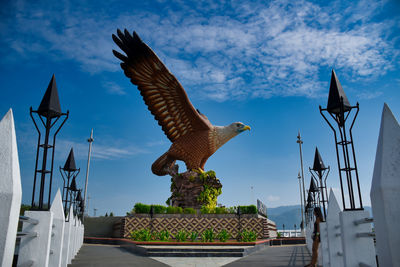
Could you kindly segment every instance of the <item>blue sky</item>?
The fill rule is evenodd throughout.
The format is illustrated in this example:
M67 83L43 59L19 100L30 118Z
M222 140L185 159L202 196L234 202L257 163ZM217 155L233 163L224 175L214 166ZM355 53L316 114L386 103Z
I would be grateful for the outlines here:
M224 187L218 201L227 206L252 203L258 198L271 207L299 203L297 174L300 168L299 154L296 136L300 129L304 142L304 164L306 171L312 164L316 145L325 163L332 168L327 184L338 192L339 184L332 132L319 114L318 105L326 106L331 72L333 67L351 103L360 102L360 113L353 130L363 198L369 206L369 194L383 102L387 102L395 115L400 118L400 68L399 63L400 41L400 5L398 1L284 1L2 1L0 5L0 88L1 92L0 117L12 107L15 117L23 190L23 202L29 203L32 188L37 134L29 116L29 107L37 108L53 73L56 77L62 110L70 110L70 117L58 136L55 156L54 189L63 183L57 167L64 164L70 148L74 148L77 164L82 169L77 185L83 188L88 145L86 140L94 127L93 155L89 179L90 213L97 207L99 215L111 211L122 216L137 202L163 204L169 196L170 178L152 175L150 168L152 163L169 148L169 142L145 106L137 90L124 75L111 51L117 48L110 36L117 28L135 30L182 83L194 105L216 125L226 125L238 120L251 126L252 130L234 138L213 155L206 164L206 170L215 170ZM305 172L307 188L310 180L309 172Z

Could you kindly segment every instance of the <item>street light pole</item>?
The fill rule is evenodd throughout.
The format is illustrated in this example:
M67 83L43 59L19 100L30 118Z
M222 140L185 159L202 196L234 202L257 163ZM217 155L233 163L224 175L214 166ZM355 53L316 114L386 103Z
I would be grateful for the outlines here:
M301 221L302 219L301 227L302 231L304 227L304 225L303 227L304 223L304 205L302 193L301 184L301 177L299 172L298 174L299 186L301 205Z
M300 131L298 132L297 141L296 141L299 145L300 156L301 166L301 176L302 180L303 194L303 204L305 207L305 198L306 200L305 193L304 176L303 165L302 148L303 141L301 139Z
M357 102L356 106L351 106L349 101L333 69L332 73L327 106L326 108L319 107L321 114L332 130L334 134L340 184L342 196L343 210L364 210L363 206L356 158L352 134L352 130L359 111L359 105ZM324 114L324 113L328 113L331 118L337 125L336 130L335 128ZM346 122L348 118L351 122L350 128L346 129ZM348 201L346 201L344 196L346 192L346 183L347 185ZM355 112L351 120L349 117L353 109ZM341 157L340 152L344 153ZM345 205L348 202L349 206Z
M91 154L92 142L94 141L93 136L93 130L92 128L90 138L87 140L89 143L88 159L87 161L86 178L85 186L84 197L84 211L82 212L85 212L86 208L87 190L88 182L89 170Z

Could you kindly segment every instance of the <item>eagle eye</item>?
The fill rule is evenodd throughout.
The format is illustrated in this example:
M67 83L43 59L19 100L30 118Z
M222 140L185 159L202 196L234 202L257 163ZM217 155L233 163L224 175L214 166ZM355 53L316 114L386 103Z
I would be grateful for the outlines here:
M241 124L237 123L236 125L237 127L241 127Z

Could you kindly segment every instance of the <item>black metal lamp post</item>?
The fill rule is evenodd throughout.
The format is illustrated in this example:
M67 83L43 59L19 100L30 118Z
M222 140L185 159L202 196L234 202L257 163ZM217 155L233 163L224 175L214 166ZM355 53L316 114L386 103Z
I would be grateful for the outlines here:
M329 174L330 168L330 166L326 167L325 166L323 162L320 154L317 147L316 147L314 160L313 169L309 168L309 170L314 179L318 181L319 179L318 186L320 194L320 200L319 198L320 204L322 201L323 210L323 214L324 216L323 221L325 221L326 215L326 211L327 195L326 180Z
M308 195L306 208L308 215L308 222L310 222L312 218L313 214L312 210L313 210L314 201L313 196L312 196L310 191L309 190Z
M38 138L36 158L34 178L31 207L35 209L44 210L50 210L50 203L52 183L54 156L56 136L68 118L69 112L63 113L61 110L55 78L54 74L51 80L39 106L39 108L35 111L30 106L30 114L38 134ZM49 145L49 141L51 129L63 115L65 118L54 133L52 145ZM36 113L45 129L44 140L41 144L41 133L33 115L35 113ZM44 198L46 179L46 174L50 174L48 193L48 199L47 206L44 206ZM37 207L35 202L37 177L40 173L40 185ZM51 165L50 170L47 170L47 163L48 153L51 148ZM42 156L41 168L38 170L39 153L40 149L43 149Z
M309 193L312 193L312 198L313 202L312 203L313 207L315 207L320 206L319 199L319 192L320 194L318 187L316 185L313 177L311 177L310 185L309 189Z
M75 210L75 205L74 207L76 197L79 190L77 187L76 180L76 175L72 180L69 188L70 200L70 206L72 205L74 212Z
M71 148L70 152L66 161L63 168L59 167L60 172L63 179L63 192L64 212L66 216L69 212L69 208L68 203L71 203L72 199L71 198L71 194L70 190L74 190L73 191L77 190L76 187L76 178L80 171L80 167L78 170L76 167L74 156L73 148ZM71 185L70 183L70 179L72 178Z
M69 197L70 200L69 201L68 216L66 216L66 221L69 221L70 216L69 211L72 204L73 210L73 212L76 213L75 204L76 194L78 191L78 189L76 185L76 176L74 176L69 187L69 195L66 197Z
M75 210L78 216L81 217L82 213L81 207L82 199L81 193L81 189L78 189L75 199L75 203L74 204Z
M85 208L84 207L84 201L81 201L79 204L79 206L81 214L81 219L83 219L84 215Z
M336 151L343 205L343 210L363 210L361 194L358 173L356 160L353 141L352 130L359 111L359 105L357 102L356 106L351 106L335 73L332 69L332 74L329 93L327 108L323 109L319 105L320 113L333 131L334 133ZM326 111L336 123L339 134L339 141L337 136L337 132L333 126L326 117L322 111ZM352 120L351 125L348 131L346 131L346 122L353 109L357 110ZM343 184L343 172L346 178L347 190L350 205L347 205L344 197L345 193L345 188ZM356 200L353 179L355 175L359 203L356 203ZM340 154L342 154L342 159L340 155Z

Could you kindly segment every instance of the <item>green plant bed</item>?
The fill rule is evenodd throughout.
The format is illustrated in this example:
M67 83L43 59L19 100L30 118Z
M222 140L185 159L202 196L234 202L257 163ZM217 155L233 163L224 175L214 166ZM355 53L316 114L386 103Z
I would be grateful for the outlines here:
M257 236L256 232L249 230L243 230L238 233L236 240L231 239L231 235L226 229L222 229L219 233L215 232L213 228L205 229L202 233L195 232L197 231L189 232L183 230L179 230L176 234L172 235L168 230L163 230L159 232L148 229L135 230L130 233L130 239L140 242L162 242L193 243L211 243L215 242L222 243L235 241L240 243L245 242L257 242Z
M262 239L258 239L254 241L239 241L235 239L229 239L224 242L218 241L220 240L216 240L213 242L204 242L200 240L192 241L188 240L180 242L175 240L176 239L171 239L167 241L154 240L146 241L140 241L132 240L136 243L143 244L163 244L167 245L169 244L188 245L194 244L195 245L216 245L245 244L253 244L257 242L262 241Z

